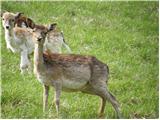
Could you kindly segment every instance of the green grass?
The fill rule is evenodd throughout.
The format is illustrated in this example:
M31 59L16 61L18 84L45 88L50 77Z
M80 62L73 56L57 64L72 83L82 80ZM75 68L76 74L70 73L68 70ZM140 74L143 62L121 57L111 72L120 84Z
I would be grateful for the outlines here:
M109 65L110 71L110 76L108 85L110 90L116 96L120 103L122 112L124 118L159 118L159 95L158 91L159 85L159 81L158 73L159 69L158 58L159 60L158 51L158 44L159 40L158 31L158 1L152 2L17 2L6 2L1 2L3 10L7 10L13 12L23 12L37 23L44 24L48 24L53 22L57 22L60 29L64 31L65 38L74 53L79 54L96 56L100 60ZM1 109L1 118L57 118L56 114L55 105L51 110L45 117L42 112L42 85L38 82L33 74L21 75L19 69L19 55L11 53L6 47L4 36L4 31L1 26L1 73L2 84ZM79 93L70 93L62 92L61 101L61 106L59 118L97 118L97 112L99 105L99 98L95 96ZM107 103L105 113L105 118L115 118L116 116L111 104ZM54 89L50 90L49 104L51 106L54 94Z

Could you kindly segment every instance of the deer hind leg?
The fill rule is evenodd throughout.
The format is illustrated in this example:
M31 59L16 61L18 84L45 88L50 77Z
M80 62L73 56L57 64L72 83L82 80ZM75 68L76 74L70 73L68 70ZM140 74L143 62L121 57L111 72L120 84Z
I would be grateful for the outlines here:
M105 87L96 85L94 83L93 87L95 95L98 95L101 99L100 105L99 112L98 116L101 118L105 117L104 116L105 107L107 98L106 97L106 93L105 95L106 90Z
M95 84L91 85L93 84L89 84L85 87L86 88L81 91L84 93L86 93L99 96L100 98L101 96L101 102L99 110L99 117L103 118L102 117L104 116L104 112L106 103L105 91L107 90L100 88L101 89L97 88L97 86Z
M99 117L104 117L104 112L106 103L106 99L103 97L101 97L101 102L99 112Z
M47 108L48 102L48 98L49 90L49 86L44 85L43 88L44 89L43 92L43 112L45 112Z
M121 115L118 101L116 99L107 89L106 87L100 87L98 88L100 93L98 93L100 97L101 95L102 100L102 104L100 111L100 115L102 115L104 111L104 107L106 107L102 105L105 104L105 101L108 100L112 105L116 112L118 118L121 118Z
M107 89L105 84L103 83L101 84L92 84L92 85L96 92L97 93L94 93L102 98L101 103L99 114L100 117L103 116L105 107L106 101L107 100L111 103L115 110L117 114L117 117L120 118L121 117L120 112L118 101L116 99Z
M106 92L106 96L107 100L111 103L115 110L117 114L117 117L120 118L121 118L121 115L118 101L116 99L107 89Z

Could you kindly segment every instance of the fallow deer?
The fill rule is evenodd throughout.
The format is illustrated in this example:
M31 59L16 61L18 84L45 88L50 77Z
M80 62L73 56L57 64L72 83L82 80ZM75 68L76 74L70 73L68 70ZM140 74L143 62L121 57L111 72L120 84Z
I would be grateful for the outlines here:
M71 49L70 48L66 43L64 37L63 32L61 31L56 27L57 28L53 30L48 33L46 39L47 39L45 43L45 46L48 46L47 48L45 47L45 51L47 51L53 53L61 53L62 46L66 48L68 53L71 53ZM28 27L32 29L36 28L40 29L44 30L42 29L47 29L47 26L45 25L39 25L35 23L32 19L27 17L22 14L24 13L21 13L21 16L20 14L17 18L16 16L15 22L15 26L22 27Z
M23 28L15 26L14 28L15 20L15 19L19 17L21 14L22 13L15 14L8 12L6 12L2 14L2 23L5 30L5 38L7 46L7 48L11 50L12 52L16 53L20 53L21 58L20 67L21 73L23 73L27 67L28 69L29 65L31 67L30 61L28 57L28 55L32 53L34 49L34 44L32 38L32 29L28 28Z
M36 76L38 80L43 86L44 90L43 97L43 110L45 111L47 107L49 87L51 86L55 88L55 103L57 114L59 110L61 90L68 91L81 91L82 93L86 93L96 95L100 97L101 99L100 113L99 114L100 116L104 114L105 107L106 101L107 100L111 103L114 108L116 112L118 117L120 117L120 113L118 101L116 99L111 93L108 89L107 84L109 73L109 69L107 65L100 61L96 58L92 56L86 56L71 54L58 54L54 53L50 54L46 53L43 52L45 40L46 35L48 31L44 31L42 32L37 29L33 32L33 39L35 44L34 55L34 73Z

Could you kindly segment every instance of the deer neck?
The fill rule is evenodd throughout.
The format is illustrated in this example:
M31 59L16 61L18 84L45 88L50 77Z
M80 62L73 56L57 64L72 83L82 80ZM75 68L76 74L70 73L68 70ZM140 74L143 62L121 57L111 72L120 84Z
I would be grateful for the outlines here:
M13 33L13 30L11 28L10 30L6 29L5 30L5 38L10 44Z
M5 29L5 39L7 46L7 48L13 49L14 45L15 47L14 40L14 36L13 29Z
M35 44L34 57L34 73L41 73L39 74L44 73L45 69L43 57L43 45Z

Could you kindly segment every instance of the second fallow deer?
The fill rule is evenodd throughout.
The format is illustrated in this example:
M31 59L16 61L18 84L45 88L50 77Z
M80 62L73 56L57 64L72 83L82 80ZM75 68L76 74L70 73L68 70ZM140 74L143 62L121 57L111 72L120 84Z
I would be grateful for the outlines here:
M66 43L64 37L62 30L61 32L56 26L56 29L54 29L49 32L48 33L46 38L47 40L45 42L45 46L49 46L47 47L45 47L45 51L47 51L53 53L61 53L62 51L62 47L65 47L68 53L71 53L71 49L70 48ZM40 29L47 29L47 26L43 25L39 25L35 23L32 19L27 17L22 14L24 13L21 13L17 18L16 16L15 22L15 26L21 27L25 27L33 29L35 28Z
M21 15L20 13L16 14L10 13L11 12L6 12L2 14L2 22L5 32L5 38L7 46L7 48L11 50L11 51L15 53L19 53L21 57L20 68L22 74L29 66L31 67L30 61L28 57L28 55L29 55L33 52L34 48L34 44L32 38L32 29L28 28L23 28L15 26L14 28L15 20L15 19L19 17ZM45 29L38 29L42 31L47 29L47 28Z

